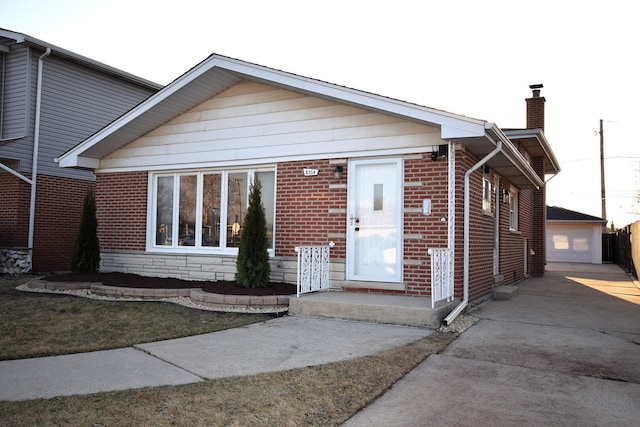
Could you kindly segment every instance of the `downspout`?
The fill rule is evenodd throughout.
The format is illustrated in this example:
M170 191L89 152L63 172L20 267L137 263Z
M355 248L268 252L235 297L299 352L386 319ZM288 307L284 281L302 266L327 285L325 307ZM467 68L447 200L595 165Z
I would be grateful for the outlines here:
M44 54L39 57L38 64L38 70L36 100L35 123L32 165L31 180L30 217L29 215L28 248L30 252L31 263L33 259L33 250L34 230L35 216L36 194L36 186L38 163L39 142L40 132L41 107L42 89L42 85L43 63L45 58L51 54L51 48L47 48Z
M499 139L496 144L496 148L489 153L466 172L464 178L464 241L463 264L463 299L444 320L444 325L449 325L465 309L468 304L469 296L469 240L470 194L470 175L486 164L489 160L502 151L502 141ZM488 135L486 136L495 143Z

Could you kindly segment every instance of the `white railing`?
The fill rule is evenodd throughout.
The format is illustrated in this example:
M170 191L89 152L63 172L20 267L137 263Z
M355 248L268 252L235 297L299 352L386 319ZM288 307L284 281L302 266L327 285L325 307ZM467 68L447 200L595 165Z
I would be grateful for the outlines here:
M294 248L298 255L297 264L297 297L301 294L306 293L329 289L330 285L329 273L330 267L330 248L334 246L333 241L327 246L301 246Z
M427 253L431 256L431 304L434 309L436 302L443 300L452 301L454 296L453 263L453 254L451 250L447 249L438 249L430 248Z

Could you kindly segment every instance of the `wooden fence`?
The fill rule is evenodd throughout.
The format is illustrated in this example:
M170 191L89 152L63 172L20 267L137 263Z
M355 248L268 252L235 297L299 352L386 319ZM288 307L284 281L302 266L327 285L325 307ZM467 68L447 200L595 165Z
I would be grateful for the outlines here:
M617 264L627 272L633 274L637 279L638 275L635 266L640 264L640 221L619 230L614 233L607 233L602 235L602 250L603 262L609 262Z

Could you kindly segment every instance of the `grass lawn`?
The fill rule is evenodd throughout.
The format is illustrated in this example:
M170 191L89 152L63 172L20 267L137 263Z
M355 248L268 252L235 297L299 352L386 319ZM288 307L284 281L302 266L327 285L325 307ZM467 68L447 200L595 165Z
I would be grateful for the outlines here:
M198 310L166 302L126 302L93 300L71 296L16 291L15 286L29 279L12 280L3 277L0 282L0 360L28 358L128 347L137 344L217 331L246 325L271 319L273 315L226 313Z
M215 379L189 385L158 387L96 394L14 402L0 402L1 425L136 426L143 425L166 426L176 425L185 426L221 425L230 426L328 426L339 425L381 394L427 357L444 349L458 334L435 332L429 336L410 344L368 356L321 366L236 378ZM242 315L201 311L164 303L128 302L108 302L66 297L16 292L13 288L19 283L0 280L0 330L2 358L30 357L34 355L58 354L82 351L97 345L101 348L114 348L166 338L218 330L268 319L266 315ZM14 349L5 351L5 345Z

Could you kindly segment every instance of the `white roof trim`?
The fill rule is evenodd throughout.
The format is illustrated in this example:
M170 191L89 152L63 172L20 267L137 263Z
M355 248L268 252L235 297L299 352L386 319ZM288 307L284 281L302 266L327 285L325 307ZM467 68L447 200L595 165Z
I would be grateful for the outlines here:
M331 99L433 125L440 126L442 139L477 137L485 136L485 121L474 119L450 113L341 86L289 73L231 58L214 54L209 57L158 92L60 157L59 164L63 167L79 167L83 164L92 163L89 158L82 159L85 152L139 117L212 69L217 68L233 72L250 79L260 80Z
M554 169L555 174L559 173L561 169L560 164L550 146L542 129L536 128L531 129L504 129L503 131L510 139L521 139L534 138L538 141L551 165Z

